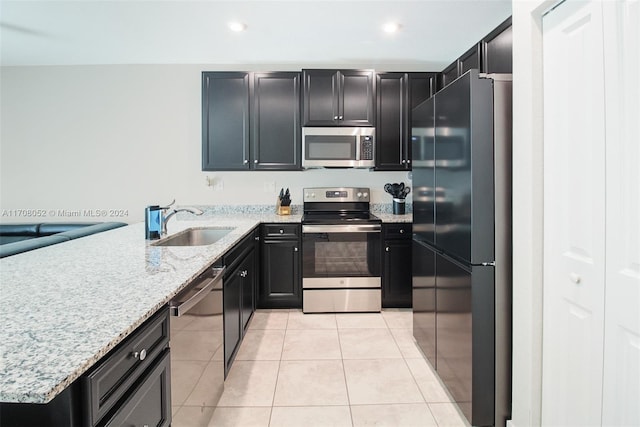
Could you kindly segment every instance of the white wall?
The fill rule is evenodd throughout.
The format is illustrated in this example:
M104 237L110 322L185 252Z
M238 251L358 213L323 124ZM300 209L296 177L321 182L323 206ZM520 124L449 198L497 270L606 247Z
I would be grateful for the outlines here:
M372 187L373 203L390 203L392 198L381 190L385 182L408 182L405 172L370 172L366 170L317 170L298 172L201 172L201 72L226 69L247 70L252 68L239 65L222 66L190 65L110 65L104 66L1 67L0 166L0 222L23 222L35 219L25 209L43 210L45 221L112 220L135 222L143 219L144 205L169 203L175 197L177 205L200 204L272 204L280 187L290 187L294 204L301 204L301 189L308 186L341 185ZM126 217L62 217L58 210L76 211L85 209L100 210L123 209L129 211ZM261 70L301 70L301 66L260 65ZM206 184L206 176L223 183L223 190L215 191ZM276 192L265 191L265 182L275 184ZM412 70L411 66L398 65L397 70Z
M513 153L513 345L512 426L540 426L541 418L542 326L542 268L543 198L542 187L543 181L542 62L541 15L554 1L535 1L513 0L512 4L513 42L513 127L514 140Z

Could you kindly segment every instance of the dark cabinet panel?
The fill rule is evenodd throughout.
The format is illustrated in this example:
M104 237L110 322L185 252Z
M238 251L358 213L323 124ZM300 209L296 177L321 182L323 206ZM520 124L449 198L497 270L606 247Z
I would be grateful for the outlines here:
M377 94L376 111L377 117L376 138L376 170L402 170L407 168L407 128L405 124L405 119L407 112L408 78L405 73L379 73L376 77Z
M202 140L202 170L236 170L249 169L249 112L250 74L245 72L202 72L202 127L203 131Z
M481 42L473 46L458 59L459 65L460 75L464 74L464 73L470 69L481 69Z
M459 63L457 59L444 69L441 74L441 81L439 85L439 89L443 88L459 77L460 73L459 72Z
M374 80L373 71L365 70L303 70L303 126L371 126L375 125L374 112Z
M483 48L483 72L488 73L512 73L512 32L511 17L504 21L504 22L482 40Z
M108 426L123 426L127 425L138 426L152 426L163 427L171 425L171 393L169 384L170 370L170 364L169 349L166 349L164 354L144 376L116 414L104 424Z
M252 156L251 165L252 169L273 170L299 170L301 166L301 136L300 113L300 73L294 72L266 72L254 74L254 86L252 105L252 129L251 134Z
M383 249L382 294L382 306L386 308L397 307L412 307L412 263L411 224L383 224L383 231L384 240Z
M227 375L240 344L241 338L241 309L240 304L242 292L242 282L241 272L238 268L225 275L224 282L223 300L224 308L224 343L225 365L225 379Z
M257 274L256 269L255 250L253 250L248 253L240 267L241 271L242 283L241 310L241 323L243 331L246 330L249 321L255 309L255 294L256 278Z
M411 169L412 160L410 126L412 108L431 96L437 74L433 73L378 73L376 77L376 112L377 116L376 139L376 170L404 170Z
M254 311L255 291L255 286L257 278L257 272L255 256L256 238L255 230L226 253L223 258L227 271L224 277L224 290L223 294L224 308L224 342L225 364L225 379L227 375L242 341L245 329Z
M261 262L261 278L258 295L258 308L301 308L302 304L300 258L300 224L263 224L262 229Z

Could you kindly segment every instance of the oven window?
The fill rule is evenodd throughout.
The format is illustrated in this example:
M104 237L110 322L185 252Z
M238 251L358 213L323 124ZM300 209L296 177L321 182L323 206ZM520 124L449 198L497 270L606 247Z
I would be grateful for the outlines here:
M346 135L342 136L332 135L319 136L307 135L305 138L305 156L307 160L352 160L356 158L356 137L351 135Z
M380 276L380 233L304 233L303 238L303 277L307 278L320 277L375 277Z

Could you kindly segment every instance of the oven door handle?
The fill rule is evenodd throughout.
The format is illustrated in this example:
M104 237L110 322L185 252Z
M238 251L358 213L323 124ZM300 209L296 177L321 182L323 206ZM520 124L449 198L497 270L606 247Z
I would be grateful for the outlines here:
M221 288L219 285L223 279L226 267L214 268L211 269L214 274L213 277L206 277L204 280L208 281L204 286L186 300L182 301L178 298L170 302L171 315L179 317L187 313L192 308L201 301L216 287ZM197 280L188 285L187 288L180 294L183 295L188 294L199 284L203 282L203 280Z
M313 224L315 225L302 225L302 234L309 233L377 233L381 232L381 224L353 224L339 225L333 224L319 225Z

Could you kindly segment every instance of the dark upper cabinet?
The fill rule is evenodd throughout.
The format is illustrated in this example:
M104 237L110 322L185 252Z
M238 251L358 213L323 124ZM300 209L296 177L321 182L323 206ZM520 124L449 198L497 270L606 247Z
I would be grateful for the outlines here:
M467 51L458 59L459 75L463 74L467 71L471 69L482 69L481 56L481 43L477 43L477 44L473 46Z
M441 72L440 77L440 81L438 87L440 89L446 86L459 77L459 66L458 59L457 59L448 66Z
M389 73L377 73L376 78L376 113L377 117L376 136L376 170L402 170L411 169L411 137L410 133L411 113L413 108L431 96L435 89L436 73L405 73L391 72Z
M303 70L303 126L375 126L374 105L374 96L375 92L374 79L374 72L370 70Z
M483 72L488 73L512 73L512 33L511 16L484 38L481 43L483 51Z
M202 77L202 170L240 170L249 169L249 135L250 125L249 118L250 84L250 74L246 72L203 72Z
M262 72L254 74L253 85L251 142L252 150L251 168L263 170L301 170L301 135L300 112L300 72Z
M221 170L301 170L300 92L300 72L275 72L257 73L235 72L204 72L202 82L202 144L202 169L206 171Z
M407 308L412 306L412 226L408 223L400 224L383 224L383 236L384 241L383 248L382 291L382 307L387 308L403 307Z

